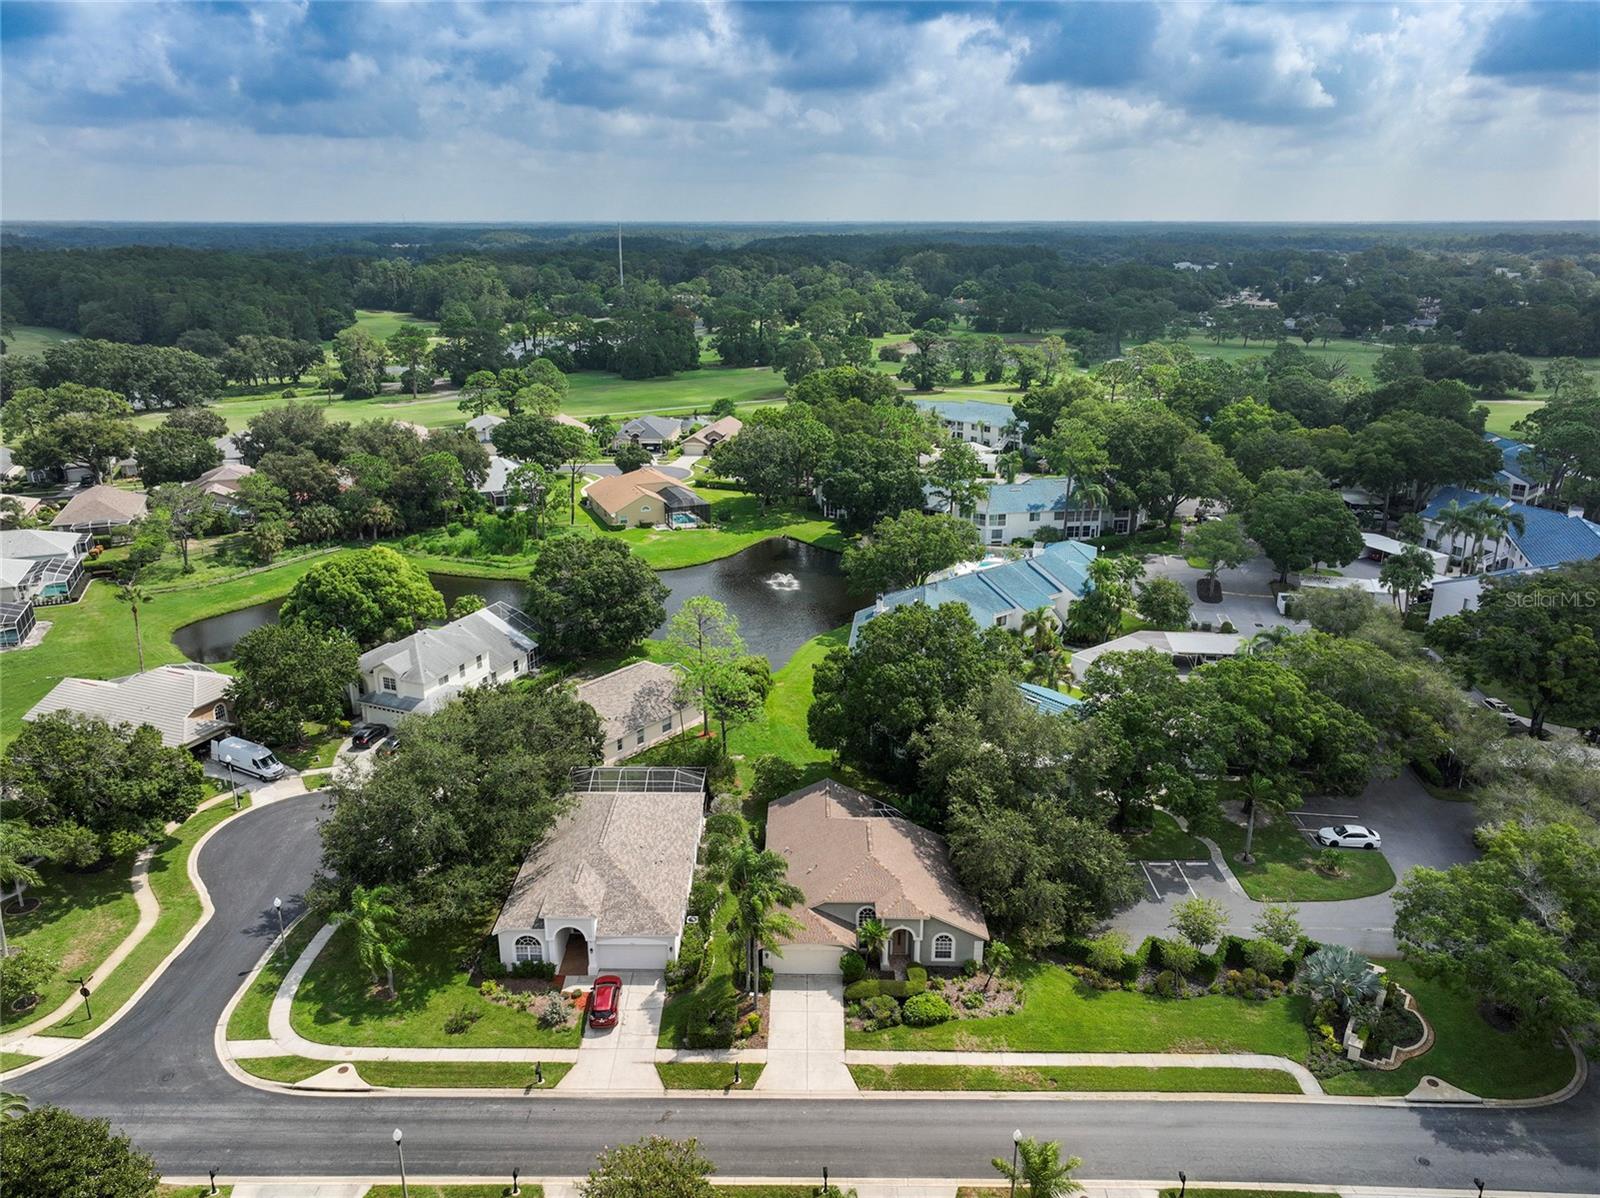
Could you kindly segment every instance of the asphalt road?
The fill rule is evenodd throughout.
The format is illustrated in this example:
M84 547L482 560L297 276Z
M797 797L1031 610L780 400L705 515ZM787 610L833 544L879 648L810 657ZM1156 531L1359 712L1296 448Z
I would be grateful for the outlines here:
M1014 1129L1059 1141L1085 1160L1083 1175L1106 1179L1172 1176L1181 1168L1195 1178L1467 1188L1479 1176L1492 1188L1600 1193L1600 1101L1594 1085L1565 1105L1528 1111L1436 1110L1230 1102L1167 1102L686 1099L598 1100L300 1096L263 1092L234 1081L214 1058L212 1033L225 1004L272 938L275 894L294 912L317 859L318 798L308 796L252 811L217 834L202 852L200 868L217 909L210 923L139 1004L106 1034L16 1084L30 1098L109 1117L172 1174L321 1176L381 1174L394 1166L393 1127L405 1129L407 1165L415 1174L584 1173L599 1148L650 1134L697 1137L725 1174L778 1176L816 1175L825 1163L835 1178L983 1175Z

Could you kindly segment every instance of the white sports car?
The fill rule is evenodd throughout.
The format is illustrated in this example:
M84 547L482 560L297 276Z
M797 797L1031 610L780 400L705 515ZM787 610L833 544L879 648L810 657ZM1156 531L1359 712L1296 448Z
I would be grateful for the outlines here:
M1321 828L1315 833L1315 838L1319 844L1331 847L1377 849L1381 847L1381 838L1376 831L1361 825L1340 825Z

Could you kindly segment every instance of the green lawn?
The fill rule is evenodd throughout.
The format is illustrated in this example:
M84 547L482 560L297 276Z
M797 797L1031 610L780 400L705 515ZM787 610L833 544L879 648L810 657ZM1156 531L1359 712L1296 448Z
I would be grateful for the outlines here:
M1005 1067L918 1065L885 1066L849 1065L852 1076L861 1090L888 1091L947 1091L1129 1092L1300 1093L1300 1087L1290 1073L1272 1069L1239 1069L1222 1067L1154 1068L1123 1066L1063 1067Z
M735 904L732 894L725 891L722 901L712 918L712 929L705 951L709 958L706 975L698 987L681 992L668 999L663 1010L657 1047L674 1049L689 1047L683 1041L689 1012L698 993L714 985L731 985L733 970L731 945L733 940L728 927L733 918Z
M138 917L130 881L131 859L123 858L96 872L75 873L54 865L43 868L44 884L27 892L42 904L29 914L4 916L10 944L25 946L58 963L59 967L41 993L39 1002L31 1011L14 1016L7 1012L2 1026L9 1033L53 1012L77 989L70 979L90 976L135 927Z
M694 1063L657 1063L656 1068L663 1085L669 1090L748 1090L753 1088L765 1067L760 1063L741 1064L739 1085L734 1086L733 1065L714 1062Z
M729 750L750 764L763 755L775 755L801 765L830 761L831 753L814 745L807 732L807 713L814 699L813 682L816 668L831 649L848 644L849 626L843 626L807 641L774 675L761 718L730 731Z
M426 319L407 312L384 310L357 309L355 326L380 340L386 340L403 326L419 326L430 334L436 333L438 321Z
M0 1052L0 1074L23 1067L39 1059L32 1055L16 1052Z
M1017 1013L980 1019L955 1020L928 1028L896 1027L875 1032L846 1030L847 1048L887 1050L993 1051L1262 1052L1304 1062L1308 1048L1303 1022L1305 998L1293 996L1255 1003L1215 994L1183 1000L1165 1000L1134 991L1095 991L1081 986L1069 971L1054 965L1030 962L1017 970L1026 987L1023 1006Z
M39 355L51 345L77 338L77 334L68 331L45 326L15 325L4 338L6 356Z
M237 1003L228 1021L227 1037L231 1040L270 1039L269 1020L270 1006L284 975L322 925L319 918L301 918L289 929L284 944L277 948Z
M1244 847L1245 828L1225 819L1212 832L1234 874L1250 897L1265 902L1340 900L1358 898L1386 892L1397 882L1393 870L1380 850L1337 849L1344 875L1332 878L1313 869L1316 858L1324 850L1308 841L1287 818L1266 822L1258 815L1253 844L1254 864L1246 865L1237 859Z
M1436 1044L1426 1053L1392 1071L1363 1070L1334 1077L1323 1084L1327 1092L1345 1095L1403 1095L1414 1089L1425 1075L1433 1075L1483 1098L1531 1098L1554 1092L1571 1080L1574 1064L1570 1052L1563 1046L1528 1041L1516 1035L1496 1030L1481 1018L1475 998L1445 981L1424 979L1403 961L1383 961L1394 980L1411 992L1436 1033Z
M1209 861L1209 850L1203 842L1183 830L1174 818L1165 812L1155 811L1152 831L1126 838L1128 853L1134 860L1153 861Z
M188 865L195 846L203 835L236 813L231 803L225 802L194 815L164 841L151 860L148 881L161 909L155 925L113 972L97 982L91 1000L93 1019L85 1018L81 1006L61 1022L45 1030L40 1034L77 1039L98 1027L116 1013L175 948L202 916L201 900L189 876ZM248 810L249 800L245 797L241 810Z
M157 1185L155 1192L156 1198L208 1198L213 1195L211 1187L205 1183L197 1186L187 1185L176 1185L163 1183ZM218 1185L214 1194L222 1198L229 1198L233 1192L232 1185Z
M725 1185L714 1184L712 1188L715 1193L736 1196L740 1198L815 1198L819 1187L808 1184Z
M383 1061L363 1061L356 1065L362 1078L374 1086L402 1088L516 1088L526 1090L554 1088L572 1068L571 1062L542 1062L539 1072L543 1082L537 1080L535 1064L519 1062Z
M1502 400L1485 402L1489 412L1485 426L1486 431L1506 436L1518 436L1512 426L1532 412L1544 406L1544 400Z
M342 729L324 729L319 725L307 725L303 733L309 737L307 744L297 748L276 750L276 754L280 760L291 768L301 772L312 770L328 770L333 766L338 749L345 735Z
M265 1080L293 1084L333 1066L338 1062L314 1060L293 1055L264 1057L237 1058L236 1063L247 1072Z
M1307 347L1296 337L1288 343L1303 349L1311 358L1342 361L1347 365L1351 375L1371 380L1373 366L1388 346L1379 343L1332 338L1325 349L1319 339ZM1183 340L1198 357L1215 358L1230 362L1270 356L1275 347L1275 343L1252 341L1248 348L1235 338L1218 345L1200 334L1192 334Z
M293 1028L308 1039L325 1044L396 1047L577 1047L581 1038L580 1026L555 1031L539 1028L536 1016L485 1000L456 963L473 952L479 932L434 936L408 950L396 980L398 997L391 1001L375 996L368 976L355 958L353 936L338 932L313 964L295 997L291 1016ZM464 1033L453 1035L444 1032L445 1018L462 1007L481 1016Z

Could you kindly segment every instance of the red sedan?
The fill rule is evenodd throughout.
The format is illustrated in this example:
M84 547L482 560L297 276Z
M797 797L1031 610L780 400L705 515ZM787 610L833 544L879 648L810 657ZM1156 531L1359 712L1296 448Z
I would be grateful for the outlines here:
M595 980L592 991L588 1011L588 1025L593 1028L607 1028L615 1026L618 1019L622 981L618 975L602 975Z

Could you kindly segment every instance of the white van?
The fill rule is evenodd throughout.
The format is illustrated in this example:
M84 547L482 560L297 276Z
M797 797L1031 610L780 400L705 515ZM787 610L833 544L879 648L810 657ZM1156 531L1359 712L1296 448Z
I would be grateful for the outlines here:
M275 780L284 776L289 770L265 746L237 737L227 737L213 743L212 759L237 771L268 781Z

